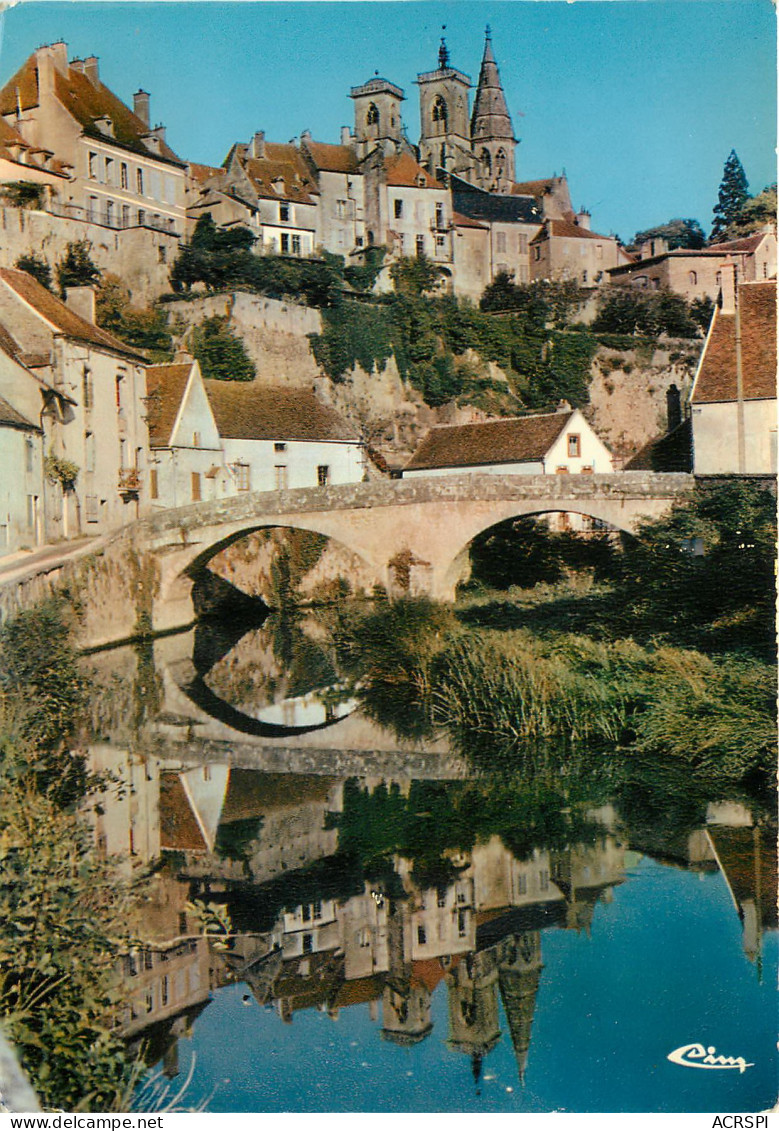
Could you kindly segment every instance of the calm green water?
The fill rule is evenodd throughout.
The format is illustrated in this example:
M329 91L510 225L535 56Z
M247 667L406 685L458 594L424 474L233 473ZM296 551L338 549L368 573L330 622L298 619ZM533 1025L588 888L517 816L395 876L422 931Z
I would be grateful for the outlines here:
M326 623L272 621L253 632L205 630L95 657L92 763L126 782L91 811L98 844L156 869L143 918L147 948L123 964L124 1031L131 1044L145 1047L155 1086L173 1095L192 1072L183 1103L216 1111L758 1111L773 1104L777 1093L775 835L765 811L749 798L687 793L667 783L648 793L644 779L629 780L561 755L540 773L476 779L443 734L414 739L408 716L392 727L385 703L379 717L361 705L360 680L346 674ZM668 1054L696 1042L749 1066L703 1068L671 1062ZM217 946L197 937L205 914L228 938Z

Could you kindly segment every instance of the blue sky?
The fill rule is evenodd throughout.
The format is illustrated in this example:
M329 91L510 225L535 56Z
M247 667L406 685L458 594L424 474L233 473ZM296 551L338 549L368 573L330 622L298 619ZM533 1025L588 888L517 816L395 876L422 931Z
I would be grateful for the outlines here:
M457 0L453 2L234 2L42 2L27 0L4 13L0 57L0 80L5 81L37 46L65 38L71 57L98 54L101 78L127 103L140 85L152 93L151 116L168 127L168 142L185 159L220 165L231 144L263 128L269 140L286 141L308 128L318 140L337 142L339 126L353 122L348 90L378 72L405 88L404 118L410 140L419 140L416 73L434 68L443 23L453 65L477 80L486 21L492 26L493 42L518 139L518 178L531 179L566 170L574 203L591 209L594 228L629 239L636 230L679 216L694 216L708 230L725 159L736 148L754 193L775 179L776 29L771 0L578 0Z

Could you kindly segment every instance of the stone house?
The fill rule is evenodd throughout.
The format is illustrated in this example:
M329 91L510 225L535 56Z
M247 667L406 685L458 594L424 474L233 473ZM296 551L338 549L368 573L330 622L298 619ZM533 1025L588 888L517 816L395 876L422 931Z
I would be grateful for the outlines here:
M226 464L234 477L236 491L267 491L332 485L362 481L364 474L364 458L362 445L352 427L333 410L319 401L313 392L245 383L207 380L204 384L221 440Z
M457 295L477 303L491 280L491 232L488 224L454 211L453 216L453 260L454 290Z
M349 131L345 129L342 144L334 145L314 141L308 132L302 133L300 141L301 152L309 165L319 189L316 246L347 257L365 245L364 200L365 189L364 178L359 170L356 149L351 143Z
M611 454L581 413L562 402L561 409L554 413L491 420L475 424L438 426L429 431L403 470L403 477L437 476L478 472L496 474L527 474L610 473L613 469Z
M543 226L531 242L530 272L532 280L543 279L558 281L570 280L585 288L598 286L607 281L609 271L629 261L631 257L622 249L616 237L602 235L591 231L589 214L583 211L568 219L551 219L544 222Z
M444 184L429 173L409 154L400 154L383 159L383 170L377 172L383 191L379 206L381 231L386 234L385 241L394 257L425 256L440 267L450 276L453 257L451 197Z
M148 92L140 90L134 96L133 111L100 81L97 57L68 62L67 44L59 42L37 49L0 90L0 115L29 143L51 153L52 158L71 171L71 180L59 189L57 208L63 214L113 229L144 227L182 233L185 219L185 165L166 143L164 126L150 127Z
M515 194L500 195L486 192L452 176L450 183L454 208L458 213L487 226L490 234L487 250L486 280L481 289L502 273L512 275L517 284L527 284L531 277L530 245L539 232L544 216L542 204L532 196ZM455 293L466 293L474 289L475 280L458 272L455 281Z
M89 288L73 288L67 306L25 272L3 267L0 271L0 323L14 353L35 375L50 411L44 415L46 455L59 463L61 475L54 470L56 488L47 487L46 540L82 533L104 533L136 518L146 509L148 488L145 476L149 436L145 420L145 357L94 323L94 292ZM63 472L74 465L77 470L71 482ZM33 420L29 410L22 414Z
M43 428L39 422L28 419L0 395L0 556L18 551L23 546L31 547L43 542Z
M693 442L693 470L696 475L727 475L732 474L775 475L777 470L777 391L776 282L747 282L736 285L733 263L721 263L722 281L722 305L715 310L697 370L690 398Z
M717 300L722 285L721 268L723 261L735 264L740 281L761 281L775 277L777 268L777 241L775 231L770 226L765 230L737 240L725 242L701 249L668 249L664 240L653 240L642 246L638 260L615 267L609 271L610 282L646 289L666 288L684 296L689 301L706 297Z
M221 440L205 388L198 362L190 357L183 357L171 364L149 366L146 371L147 397L146 401L150 448L149 471L149 500L152 507L175 507L206 499L214 499L234 492L234 480L225 467Z

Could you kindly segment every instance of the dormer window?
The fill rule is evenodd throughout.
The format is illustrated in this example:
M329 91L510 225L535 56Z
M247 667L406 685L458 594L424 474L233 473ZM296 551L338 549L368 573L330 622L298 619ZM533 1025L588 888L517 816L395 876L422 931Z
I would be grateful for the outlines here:
M420 173L417 178L416 182L418 188L425 188L425 178L424 174Z
M105 115L95 120L95 126L99 131L102 134L109 137L114 137L114 124L110 116Z

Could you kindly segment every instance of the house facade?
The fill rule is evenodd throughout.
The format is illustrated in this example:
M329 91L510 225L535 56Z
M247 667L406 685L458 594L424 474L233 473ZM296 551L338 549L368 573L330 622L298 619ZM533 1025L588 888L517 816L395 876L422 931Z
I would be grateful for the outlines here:
M775 475L777 470L777 405L776 282L747 282L736 285L733 264L721 263L722 281L722 305L716 308L699 363L690 397L693 441L693 470L696 475Z
M204 384L222 444L225 462L233 477L235 491L269 491L308 487L319 487L362 481L365 469L362 445L353 429L331 409L319 401L313 392L235 382L207 380Z
M591 231L589 225L589 214L583 211L567 219L548 219L531 241L532 254L530 262L531 278L558 281L572 280L583 288L598 286L608 280L608 272L629 261L630 257L621 247L616 237L602 235Z

